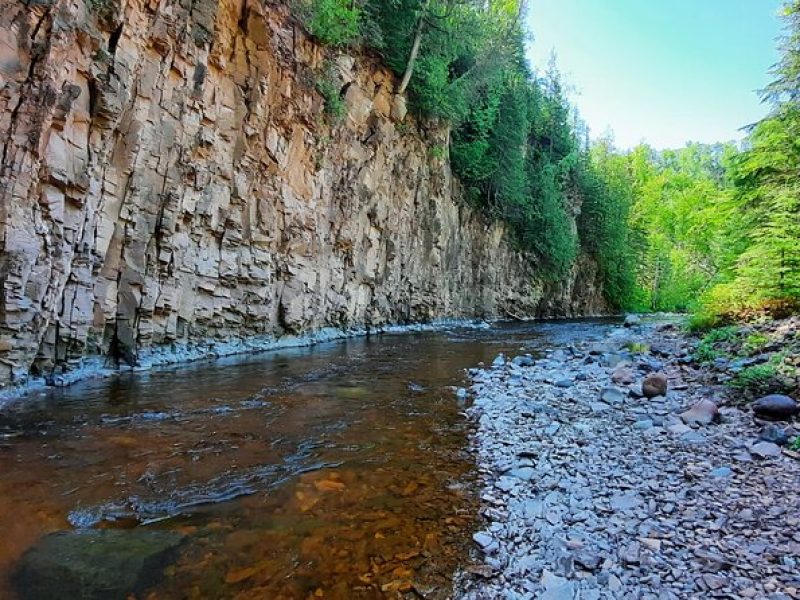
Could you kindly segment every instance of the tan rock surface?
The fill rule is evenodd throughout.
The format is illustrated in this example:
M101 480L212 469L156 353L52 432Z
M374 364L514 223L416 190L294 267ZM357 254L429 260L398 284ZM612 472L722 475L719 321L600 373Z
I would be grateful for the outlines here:
M0 387L97 353L133 362L143 347L305 332L322 328L420 321L442 317L516 315L572 315L603 311L592 262L581 259L569 280L545 290L531 259L511 249L501 225L490 224L458 201L458 188L445 161L432 158L427 148L448 145L448 132L415 122L409 114L398 127L393 75L369 58L327 54L291 21L284 3L247 0L137 0L0 2L0 173L2 261L0 265ZM324 71L336 73L348 113L339 125L327 124L314 82Z

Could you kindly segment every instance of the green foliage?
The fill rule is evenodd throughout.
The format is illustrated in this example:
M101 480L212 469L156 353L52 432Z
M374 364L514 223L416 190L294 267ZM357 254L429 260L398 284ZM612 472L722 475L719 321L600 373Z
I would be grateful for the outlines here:
M776 367L770 363L748 367L739 372L729 384L736 389L752 391L756 393L767 393L774 390L775 386L774 381L778 374Z
M714 344L722 342L730 342L735 340L738 335L738 328L735 326L726 326L724 327L716 328L706 334L703 339L702 342L709 344Z
M746 355L750 355L757 352L769 342L769 338L763 334L757 333L752 333L746 337L742 346L742 352Z
M686 331L693 333L703 332L713 328L719 326L719 316L700 310L689 315L685 327Z
M582 206L578 226L582 248L597 259L607 297L617 308L638 309L643 305L635 296L635 248L640 242L636 237L636 233L627 225L633 201L632 185L624 157L614 152L609 140L601 140L593 149L579 170L578 186L582 200Z
M436 146L431 147L429 151L431 158L438 160L443 159L446 155L446 150L443 146L439 145L434 145Z
M694 360L699 363L710 363L724 355L715 349L714 349L712 345L701 343L698 346L693 355Z
M315 86L318 92L322 95L324 102L324 109L325 113L332 124L336 124L341 121L346 113L346 108L338 87L331 72L330 68L325 68L323 74L316 79Z
M650 346L647 344L640 342L630 342L625 345L625 348L632 353L645 353L649 352Z
M358 4L350 0L296 0L295 5L295 11L308 31L322 43L326 45L341 46L354 42L360 35L362 23L362 12Z
M717 348L716 345L732 342L736 340L738 336L738 328L731 326L712 329L703 337L694 352L693 357L696 362L703 363L708 363L712 362L716 359L726 355L726 353Z
M794 451L800 451L800 436L796 436L790 440L789 446L789 450L790 449Z
M774 79L764 92L764 99L774 104L771 114L755 126L745 143L745 150L732 157L725 166L724 176L729 182L730 191L725 196L719 215L710 214L704 218L717 226L697 235L716 242L711 248L715 261L712 283L702 294L700 304L703 311L711 315L746 311L753 308L773 305L796 306L800 297L800 142L800 6L800 2L793 0L784 5L786 31L779 48L781 57L773 72Z

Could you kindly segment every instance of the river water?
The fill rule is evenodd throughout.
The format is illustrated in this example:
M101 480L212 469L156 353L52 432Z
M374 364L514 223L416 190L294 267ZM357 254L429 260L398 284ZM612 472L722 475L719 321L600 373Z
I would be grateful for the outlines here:
M105 527L127 532L146 528L179 532L186 537L173 563L161 570L139 597L154 600L165 598L321 598L448 597L455 571L468 563L471 538L478 516L474 463L468 452L470 428L454 386L467 385L465 370L504 352L515 355L601 338L613 324L607 320L494 325L490 328L455 328L431 332L382 335L136 373L80 383L69 388L36 393L0 413L0 597L25 598L24 590L14 589L12 579L23 554L48 532Z

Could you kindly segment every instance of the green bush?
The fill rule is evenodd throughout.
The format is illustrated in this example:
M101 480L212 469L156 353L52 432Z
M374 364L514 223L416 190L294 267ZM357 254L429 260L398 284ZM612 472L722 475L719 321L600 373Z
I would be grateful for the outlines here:
M295 11L308 31L323 44L334 46L343 46L352 43L358 39L361 29L362 12L358 5L350 0L296 0L295 5Z
M697 333L704 332L719 326L720 321L718 316L701 311L692 314L688 317L685 328L690 333Z
M708 363L712 362L716 359L722 357L722 353L714 349L712 345L701 342L693 353L694 360L699 363Z
M735 326L726 326L713 329L706 334L703 339L703 343L712 344L723 342L730 342L736 340L738 333L738 328Z

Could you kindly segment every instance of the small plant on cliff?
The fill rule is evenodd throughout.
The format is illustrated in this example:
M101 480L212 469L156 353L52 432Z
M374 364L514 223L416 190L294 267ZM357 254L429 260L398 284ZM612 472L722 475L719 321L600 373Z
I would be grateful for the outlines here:
M340 46L348 45L358 39L361 27L362 12L358 4L350 0L295 0L294 5L295 12L299 17L303 24L312 35L325 45Z
M346 108L338 87L331 73L329 67L315 82L315 87L324 99L324 111L331 124L336 124L340 122L346 113Z

